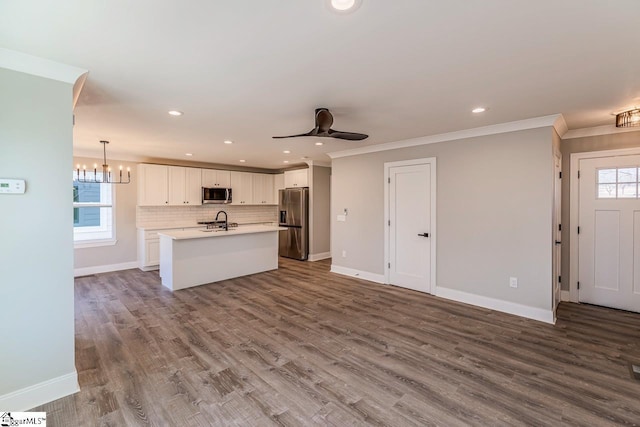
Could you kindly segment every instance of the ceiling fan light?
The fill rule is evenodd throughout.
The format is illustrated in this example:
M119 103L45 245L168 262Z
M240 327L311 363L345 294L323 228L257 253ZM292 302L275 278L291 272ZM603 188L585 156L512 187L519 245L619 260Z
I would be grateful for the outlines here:
M616 115L616 127L633 127L640 126L640 109L633 109L626 111L622 112Z

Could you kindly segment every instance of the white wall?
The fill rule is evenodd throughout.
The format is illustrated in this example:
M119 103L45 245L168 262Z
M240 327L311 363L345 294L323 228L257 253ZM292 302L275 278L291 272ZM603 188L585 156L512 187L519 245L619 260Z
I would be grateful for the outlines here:
M321 255L330 252L330 194L331 168L319 166L310 166L310 178L312 181L310 185L312 201L311 205L313 221L309 224L313 228L309 251L310 257L314 255Z
M546 310L551 310L552 248L551 244L553 183L552 162L552 127L534 129L465 139L333 159L332 168L331 221L331 242L333 265L380 275L384 274L384 162L433 157L437 157L437 286L503 301ZM346 208L349 212L347 222L338 222L334 219ZM509 287L509 276L519 277L519 287L515 289ZM337 257L344 249L348 258Z
M75 391L77 383L74 361L74 321L72 207L72 84L48 79L0 68L0 177L26 179L27 190L24 195L0 195L0 302L0 336L2 341L0 355L0 407L4 410L23 410Z

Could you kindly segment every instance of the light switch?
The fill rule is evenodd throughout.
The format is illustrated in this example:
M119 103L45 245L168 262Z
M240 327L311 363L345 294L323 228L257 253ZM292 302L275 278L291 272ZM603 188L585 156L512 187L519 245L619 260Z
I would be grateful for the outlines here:
M346 215L337 215L337 221L340 222L345 222L346 220Z

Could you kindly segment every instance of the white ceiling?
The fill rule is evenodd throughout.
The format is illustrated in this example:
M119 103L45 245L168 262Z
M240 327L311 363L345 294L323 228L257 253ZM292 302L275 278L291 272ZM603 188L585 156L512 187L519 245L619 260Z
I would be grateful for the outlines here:
M109 158L140 156L239 165L239 159L247 159L246 166L281 168L285 159L298 164L304 155L315 161L329 161L328 152L542 116L563 113L570 129L612 124L612 111L640 104L640 34L638 30L639 0L364 0L356 13L341 15L328 10L325 0L128 0L90 1L0 0L0 46L91 70L75 111L74 150L78 153L101 152L100 139L110 140ZM360 142L308 137L273 141L272 136L302 133L312 129L316 107L328 107L334 115L334 129L370 134L369 138ZM490 109L478 116L469 111L480 104ZM170 108L185 112L178 118L167 115ZM224 139L232 139L236 144L224 145Z

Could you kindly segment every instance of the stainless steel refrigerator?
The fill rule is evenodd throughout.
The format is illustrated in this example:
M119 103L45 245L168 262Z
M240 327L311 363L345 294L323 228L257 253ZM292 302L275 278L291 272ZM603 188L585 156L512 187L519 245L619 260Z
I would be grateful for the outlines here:
M285 257L301 260L308 260L308 198L309 190L306 188L294 188L279 190L279 225L288 229L279 231L279 255Z

